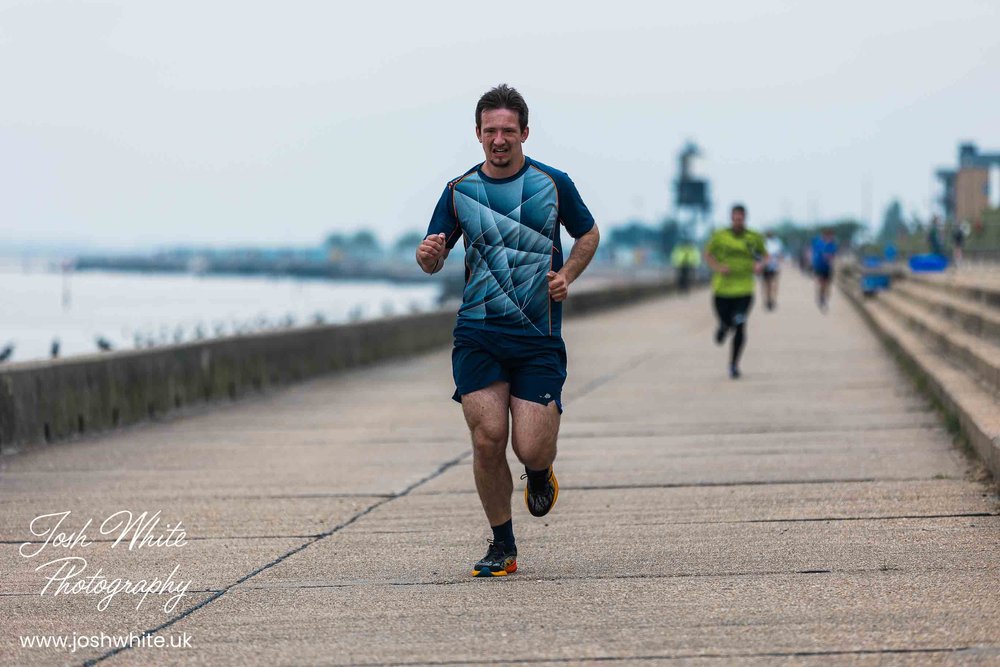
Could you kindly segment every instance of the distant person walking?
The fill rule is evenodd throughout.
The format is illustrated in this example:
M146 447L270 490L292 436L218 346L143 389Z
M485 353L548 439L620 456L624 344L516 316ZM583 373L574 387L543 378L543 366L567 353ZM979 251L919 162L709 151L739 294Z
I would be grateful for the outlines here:
M952 234L953 250L953 263L956 265L963 260L963 253L964 243L969 234L969 226L967 222L955 222Z
M838 249L833 230L825 227L818 236L813 239L811 248L813 272L817 281L817 304L822 312L827 312L829 300L830 286L834 270L833 263Z
M693 279L694 273L700 265L701 260L699 251L693 243L687 240L683 240L677 244L672 252L671 259L677 278L677 286L680 292L684 293L688 292Z
M768 259L764 265L762 275L765 291L765 304L768 311L773 310L777 306L776 301L782 257L784 252L783 245L771 229L765 233L765 247L767 251Z
M739 364L746 337L746 323L752 304L755 285L754 274L759 273L768 259L764 239L761 235L746 228L746 208L740 203L731 208L731 227L714 232L708 241L704 254L706 262L713 271L712 285L714 304L719 323L715 335L716 344L722 345L729 331L734 331L729 366L730 377L737 380L741 375Z
M463 237L465 250L466 282L454 332L452 366L456 389L452 398L461 403L472 438L474 478L480 499L493 533L486 555L471 568L473 577L505 576L517 570L511 503L513 482L506 456L508 435L515 454L525 467L525 503L532 516L545 516L557 501L559 487L552 468L562 410L561 393L566 376L566 350L561 334L561 307L573 282L587 267L599 244L599 230L571 179L564 173L525 156L522 146L529 136L527 103L515 89L503 84L482 95L475 109L475 127L486 159L446 185L433 213L426 236L415 252L418 265L429 274L440 270L451 249ZM565 261L561 247L560 224L577 240Z
M798 256L798 263L800 271L804 274L809 275L811 272L811 247L807 244L800 249Z
M939 218L935 215L931 221L928 233L928 245L932 254L940 255L944 255L944 252L941 239L941 230Z

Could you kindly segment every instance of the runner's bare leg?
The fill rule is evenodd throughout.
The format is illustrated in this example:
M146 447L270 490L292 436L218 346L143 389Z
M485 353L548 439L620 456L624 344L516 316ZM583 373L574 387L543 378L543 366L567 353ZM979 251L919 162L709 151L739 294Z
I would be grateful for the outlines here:
M476 485L484 510L491 526L497 526L511 519L511 497L513 490L513 482L506 456L506 449L509 432L508 416L510 409L509 383L497 382L485 388L462 396L463 411L472 436L473 452L473 468Z
M549 468L556 456L556 444L561 416L554 401L544 405L511 396L510 401L512 432L512 444L514 452L522 463L531 470L543 470Z

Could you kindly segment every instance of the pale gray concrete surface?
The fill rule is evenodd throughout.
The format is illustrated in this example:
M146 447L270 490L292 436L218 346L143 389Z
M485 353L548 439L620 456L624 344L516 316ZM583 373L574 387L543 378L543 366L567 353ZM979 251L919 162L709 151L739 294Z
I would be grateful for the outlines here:
M713 322L707 291L566 322L571 367L556 469L562 486L558 505L545 519L532 519L514 492L519 572L503 580L476 580L468 575L490 535L473 488L466 430L452 392L448 350L311 382L260 398L87 440L0 459L0 664L78 664L109 652L20 648L20 635L158 631L164 638L189 633L194 648L133 648L103 659L109 665L573 664L600 661L649 664L997 664L1000 660L1000 502L992 487L969 477L970 464L932 411L846 302L836 300L828 316L814 309L808 282L787 274L776 312L754 308L741 381L726 376L726 352L712 343ZM164 596L152 596L136 611L136 598L120 594L106 611L97 610L98 595L37 595L46 578L18 550L38 514L68 510L67 530L122 509L162 513L164 523L184 522L189 540L182 548L113 549L107 540L80 549L48 548L48 559L79 554L114 577L164 576L175 563L191 588L178 609L164 613Z

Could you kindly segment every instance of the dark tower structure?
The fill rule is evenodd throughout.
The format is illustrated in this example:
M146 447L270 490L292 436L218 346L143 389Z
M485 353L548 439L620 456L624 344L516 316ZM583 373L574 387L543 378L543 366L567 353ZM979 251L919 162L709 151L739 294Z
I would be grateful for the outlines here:
M678 176L674 183L674 216L690 238L695 239L700 238L706 230L701 228L708 220L708 216L711 210L710 190L709 181L697 177L693 172L692 161L703 154L695 143L688 141L678 155Z

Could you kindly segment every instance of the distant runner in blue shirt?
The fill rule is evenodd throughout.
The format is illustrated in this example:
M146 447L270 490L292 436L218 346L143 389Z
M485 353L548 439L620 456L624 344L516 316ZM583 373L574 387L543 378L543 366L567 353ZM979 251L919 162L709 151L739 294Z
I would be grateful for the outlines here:
M822 230L821 235L814 238L812 242L812 257L813 271L817 279L818 288L817 293L817 299L820 310L826 313L828 306L830 281L833 275L833 264L838 248L832 229L826 228Z
M437 272L461 237L465 249L466 283L457 319L452 362L456 390L452 398L460 402L473 439L473 469L478 493L494 534L485 557L472 568L473 577L505 576L516 571L516 550L511 517L513 482L505 455L509 433L514 452L525 468L525 504L534 517L546 515L558 498L558 484L552 468L562 408L561 393L566 376L566 351L561 335L561 309L570 285L587 267L599 243L598 227L568 175L525 156L521 147L528 135L528 105L517 91L504 83L481 96L476 108L476 133L487 159L447 184L433 213L426 236L417 249L416 261L427 274ZM570 254L564 259L560 235L563 226L576 241Z

